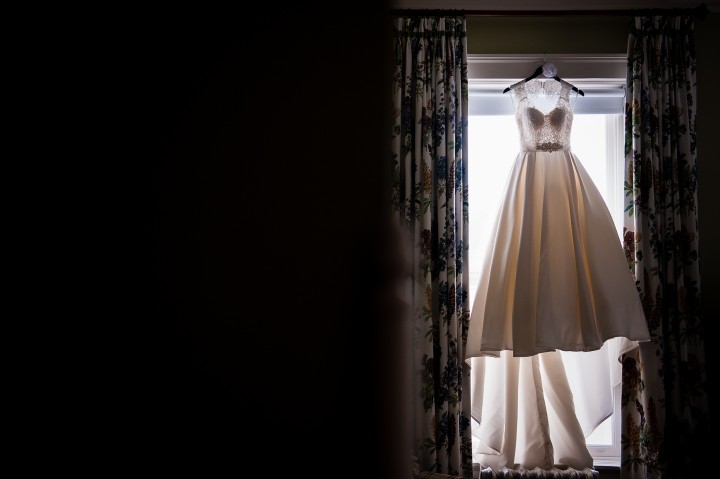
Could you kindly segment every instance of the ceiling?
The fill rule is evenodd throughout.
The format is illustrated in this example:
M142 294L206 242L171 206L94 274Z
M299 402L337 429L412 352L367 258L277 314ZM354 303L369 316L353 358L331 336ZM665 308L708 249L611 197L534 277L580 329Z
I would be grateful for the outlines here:
M708 0L704 1L698 0L586 0L582 2L575 0L544 0L540 3L536 0L390 0L392 8L404 9L483 10L528 10L532 11L575 10L618 10L656 8L670 9L675 8L692 8L705 3L710 12L720 12L720 0Z

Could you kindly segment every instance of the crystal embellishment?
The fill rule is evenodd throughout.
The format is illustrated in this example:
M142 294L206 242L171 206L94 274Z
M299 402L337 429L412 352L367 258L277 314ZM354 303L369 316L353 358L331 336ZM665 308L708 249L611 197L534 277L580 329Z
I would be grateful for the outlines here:
M543 143L539 143L535 146L537 151L551 152L558 151L562 149L563 149L563 145L559 143L555 142L547 142Z

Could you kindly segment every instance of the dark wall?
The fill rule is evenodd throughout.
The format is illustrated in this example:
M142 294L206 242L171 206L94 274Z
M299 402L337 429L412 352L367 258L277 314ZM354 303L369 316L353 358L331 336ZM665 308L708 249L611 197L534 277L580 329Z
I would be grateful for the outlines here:
M338 14L331 20L310 8L284 10L261 16L205 16L197 11L167 12L147 19L141 30L130 33L137 64L132 73L144 79L136 127L148 134L143 171L152 173L152 205L147 230L152 256L143 326L136 328L146 355L133 399L139 424L130 461L149 460L153 470L203 473L220 467L243 478L247 474L293 475L299 473L351 476L398 476L396 463L409 464L409 451L398 452L397 428L393 427L393 392L392 344L399 343L384 289L395 274L384 255L390 239L382 218L388 215L386 176L390 133L389 16L382 7L354 7L351 15Z
M697 137L698 159L697 163L698 187L699 246L702 301L705 321L706 345L708 364L708 377L712 386L717 385L720 374L718 363L718 349L712 346L719 333L716 319L720 317L720 252L717 247L720 243L720 223L716 220L718 207L720 207L720 189L717 185L720 180L720 154L716 140L720 125L720 117L716 112L720 111L720 92L717 87L720 83L720 68L717 49L720 44L720 14L714 13L696 23L697 77ZM712 431L717 425L717 392L710 391L713 406Z

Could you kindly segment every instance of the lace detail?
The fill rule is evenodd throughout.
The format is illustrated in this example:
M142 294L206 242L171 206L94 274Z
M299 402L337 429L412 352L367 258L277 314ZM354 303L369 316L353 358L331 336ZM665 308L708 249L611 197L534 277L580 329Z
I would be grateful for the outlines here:
M551 152L570 148L570 137L573 115L570 103L570 95L571 87L555 80L542 80L534 79L515 87L512 91L515 101L516 119L524 151L536 151Z

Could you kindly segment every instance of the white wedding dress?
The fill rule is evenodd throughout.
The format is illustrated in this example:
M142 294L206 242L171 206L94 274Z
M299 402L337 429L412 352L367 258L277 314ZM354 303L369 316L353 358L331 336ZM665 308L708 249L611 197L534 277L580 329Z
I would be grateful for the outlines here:
M519 467L548 469L558 464L580 469L593 466L584 438L612 412L612 387L621 381L614 372L619 357L650 337L635 282L622 249L617 231L603 198L569 145L572 123L571 86L561 81L534 78L511 89L523 151L517 155L490 237L478 288L472 305L465 360L471 365L474 445L474 460L494 469ZM583 408L575 409L564 363L562 351L574 351L570 356L580 364L578 378L591 393Z

